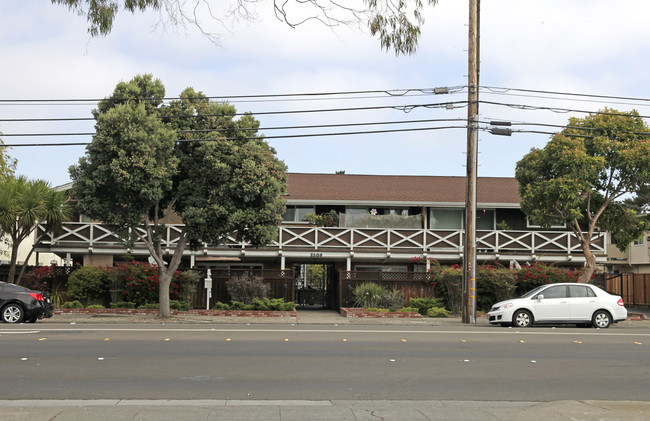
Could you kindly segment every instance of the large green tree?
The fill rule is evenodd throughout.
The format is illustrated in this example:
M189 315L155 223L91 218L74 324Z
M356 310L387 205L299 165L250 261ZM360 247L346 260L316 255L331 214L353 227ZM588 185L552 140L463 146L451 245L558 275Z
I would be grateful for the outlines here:
M650 183L650 130L636 111L623 113L609 108L582 118L571 118L566 128L554 136L543 149L533 149L516 164L516 178L519 183L522 210L534 221L545 227L562 222L571 229L581 244L586 260L586 265L579 282L588 282L596 268L596 259L591 249L591 242L597 231L609 231L616 246L623 250L648 227L648 221L640 217L624 203L626 196L644 191Z
M29 180L22 175L16 178L10 177L0 183L0 227L4 233L11 240L11 249L10 264L7 281L13 283L15 279L16 267L19 247L22 242L34 232L39 224L43 224L48 230L53 230L59 227L69 216L71 210L66 193L52 189L48 183L42 180ZM33 251L33 246L25 260L27 262ZM34 244L39 243L37 238Z
M650 185L648 185L638 191L635 196L625 200L625 204L638 213L647 215L645 216L650 218Z
M236 0L223 16L217 16L215 10L223 2L204 0L51 0L53 4L63 5L87 19L91 36L105 36L112 30L117 13L122 9L132 13L150 10L158 11L166 22L178 26L192 26L198 28L202 34L215 43L219 44L219 35L205 29L205 22L199 17L208 16L223 23L230 18L252 20L256 15L255 10L264 3L271 4L276 17L290 26L295 27L309 20L317 20L330 27L340 25L366 25L372 35L378 36L384 49L393 51L397 54L413 54L416 50L421 32L420 28L424 21L421 11L425 5L434 5L438 0L365 0L351 4L329 0Z
M201 93L188 88L174 101L167 105L162 102L165 91L161 82L150 75L139 75L127 83L119 83L111 96L100 102L94 113L96 120L96 135L77 165L70 168L71 177L74 182L72 192L81 212L115 227L118 232L130 232L145 244L160 270L159 317L169 317L169 285L187 247L206 243L217 244L231 234L256 246L267 244L275 238L284 208L284 202L280 195L286 190L285 165L275 156L275 152L257 133L259 123L248 114L235 120L236 109L230 105L211 101ZM183 228L175 242L165 245L162 237L174 215L181 216ZM173 249L170 260L165 259L165 249Z

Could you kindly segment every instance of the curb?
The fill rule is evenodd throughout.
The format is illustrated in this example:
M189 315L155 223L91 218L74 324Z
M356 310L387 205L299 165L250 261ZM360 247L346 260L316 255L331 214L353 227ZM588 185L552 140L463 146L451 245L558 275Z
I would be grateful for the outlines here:
M245 310L195 310L184 311L171 310L171 316L199 316L224 317L296 317L297 313L295 309L291 311L263 311L259 310L255 311ZM158 313L158 309L54 309L54 315L71 315L88 316L92 317L97 316L123 315L130 316L143 316L156 317Z

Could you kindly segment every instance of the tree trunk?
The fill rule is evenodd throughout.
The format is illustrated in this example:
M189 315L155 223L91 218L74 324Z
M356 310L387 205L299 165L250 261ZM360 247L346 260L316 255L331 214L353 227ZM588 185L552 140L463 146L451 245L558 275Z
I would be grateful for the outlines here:
M9 271L8 270L7 281L9 283L15 283L14 280L15 276L17 259L19 243L18 243L14 240L12 240L12 249L11 253Z
M174 273L174 271L170 270L163 265L159 269L159 308L158 317L166 318L171 316L169 294L171 281Z
M167 318L171 316L170 305L169 301L170 285L173 277L181 262L182 255L188 240L186 232L184 228L177 242L174 253L168 265L166 267L161 254L157 260L160 262L159 271L159 308L158 317L163 318Z
M19 285L21 282L25 272L28 265L28 262L35 249L36 245L34 245L30 250L22 266L15 283Z
M589 283L596 268L596 258L592 252L590 247L590 243L583 241L582 246L584 255L586 260L586 264L583 271L576 282L583 283Z

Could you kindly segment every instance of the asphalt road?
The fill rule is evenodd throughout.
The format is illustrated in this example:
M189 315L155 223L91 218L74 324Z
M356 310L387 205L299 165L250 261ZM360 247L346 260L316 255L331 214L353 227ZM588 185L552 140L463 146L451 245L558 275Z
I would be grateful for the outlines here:
M487 327L402 326L214 325L75 325L37 324L30 326L0 325L0 396L4 399L199 399L408 400L475 400L539 401L596 399L650 401L650 333L647 329L613 328L605 330L543 327L522 330Z

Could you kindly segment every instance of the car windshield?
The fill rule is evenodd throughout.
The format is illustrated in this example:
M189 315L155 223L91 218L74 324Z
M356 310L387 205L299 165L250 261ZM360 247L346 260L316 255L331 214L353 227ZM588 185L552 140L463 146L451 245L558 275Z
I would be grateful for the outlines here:
M521 298L526 298L530 297L534 295L538 292L546 287L548 285L543 285L541 286L536 288L528 292L520 297Z

